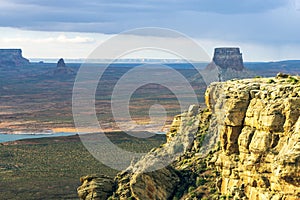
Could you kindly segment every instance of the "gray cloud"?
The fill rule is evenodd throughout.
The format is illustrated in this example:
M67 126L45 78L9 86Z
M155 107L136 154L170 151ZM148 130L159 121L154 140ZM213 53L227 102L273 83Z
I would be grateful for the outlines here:
M287 37L292 42L298 41L298 37L300 30L297 25L300 19L300 12L285 10L289 1L285 0L191 0L145 0L141 1L125 0L55 0L3 0L0 5L0 26L5 27L17 27L31 30L54 31L98 32L111 34L133 28L147 26L151 26L171 28L185 33L194 37L198 37L215 38L220 40L224 40L278 42L284 42Z

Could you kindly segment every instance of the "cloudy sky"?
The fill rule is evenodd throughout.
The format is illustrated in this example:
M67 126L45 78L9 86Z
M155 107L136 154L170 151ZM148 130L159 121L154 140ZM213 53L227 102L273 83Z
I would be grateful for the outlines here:
M100 44L118 33L131 29L143 27L161 27L176 30L194 39L211 56L214 47L223 46L239 46L244 55L244 59L248 61L267 61L293 59L300 59L300 0L177 0L84 0L0 0L0 48L22 48L24 56L31 58L84 58Z

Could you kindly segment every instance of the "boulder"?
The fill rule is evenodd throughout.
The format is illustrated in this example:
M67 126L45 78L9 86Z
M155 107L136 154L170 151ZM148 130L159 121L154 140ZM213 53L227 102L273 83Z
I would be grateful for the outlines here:
M114 187L114 183L113 179L107 176L101 175L89 175L87 176L81 177L80 180L82 185L81 186L77 188L78 195L81 200L105 200L112 194Z

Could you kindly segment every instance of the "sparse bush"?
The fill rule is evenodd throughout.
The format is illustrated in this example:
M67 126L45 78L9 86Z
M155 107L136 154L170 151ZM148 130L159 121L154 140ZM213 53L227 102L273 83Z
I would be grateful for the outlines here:
M203 185L208 181L204 178L202 177L197 177L196 182L196 186L198 186L198 187Z
M270 79L266 82L268 83L272 84L270 83L274 83L276 82L272 79Z
M210 188L210 193L213 194L217 191L216 188Z
M196 195L193 191L190 195L192 198L196 197Z
M226 200L226 195L221 195L220 198L222 200Z
M199 147L203 146L202 145L206 134L202 134L197 138L199 143Z
M289 77L288 82L294 84L298 83L300 81L294 77L290 76Z
M192 193L195 189L195 187L194 186L190 186L188 189L188 193Z
M175 196L174 195L173 200L179 200L179 197Z

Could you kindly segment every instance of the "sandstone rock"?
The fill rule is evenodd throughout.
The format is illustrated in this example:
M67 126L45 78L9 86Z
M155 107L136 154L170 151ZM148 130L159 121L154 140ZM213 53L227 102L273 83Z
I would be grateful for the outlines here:
M144 173L138 173L133 175L130 184L132 195L134 198L142 200L145 199L153 200L160 199L169 199L174 193L174 188L176 188L180 181L180 179L173 169L171 168L164 168L162 169L154 172Z
M238 71L242 71L244 68L242 55L240 52L239 48L216 48L214 53L213 62L217 65L221 67L222 69L226 69L231 68Z
M257 79L254 84L253 80L244 80L230 81L223 83L215 83L210 85L206 93L206 102L208 106L212 111L212 115L217 118L222 149L216 164L222 175L222 183L219 183L220 191L225 195L238 196L240 200L242 198L259 200L280 199L300 199L300 166L300 150L299 121L300 112L299 108L300 98L296 95L290 95L300 90L300 84L294 84L300 77L295 77L280 75L276 79L268 78ZM231 190L235 186L239 187L244 186L244 192ZM244 100L239 103L242 98Z
M114 182L112 178L102 175L93 175L95 176L88 175L90 176L81 177L80 182L81 180L82 185L77 189L78 195L81 200L105 200L112 194L114 186Z
M252 200L293 200L300 199L300 109L299 111L300 98L299 94L300 88L300 82L290 80L299 80L300 78L288 76L287 78L270 78L250 79L213 83L206 89L205 98L208 109L201 109L197 106L191 106L188 111L176 116L172 124L170 131L167 135L167 143L158 148L154 149L132 165L126 170L118 174L115 180L117 185L112 199L200 199L204 198L211 199L221 199L225 196L231 196L237 199ZM88 185L92 181L88 179L79 191L81 197L89 197L94 193ZM208 189L213 187L213 182L220 193L209 194ZM160 166L160 170L152 171L154 166ZM211 172L215 170L215 176ZM290 95L294 93L298 95ZM110 187L104 191L108 191Z
M182 183L182 177L176 167L169 164L176 163L176 158L179 158L192 149L195 136L198 131L200 119L198 119L199 115L199 106L192 105L187 112L175 117L170 131L167 135L168 139L167 143L161 147L150 152L127 169L126 171L119 174L116 179L118 186L114 198L119 199L125 199L131 197L137 199L170 199L174 194L181 181ZM158 167L158 170L153 171L151 170ZM180 167L184 167L181 164Z
M211 63L208 64L204 71L202 71L202 75L206 83L210 83L214 81L219 81L217 82L229 80L236 78L247 78L254 77L255 75L244 67L242 55L239 48L234 48L236 47L230 48L225 47L223 48L216 48L214 51L214 55Z

